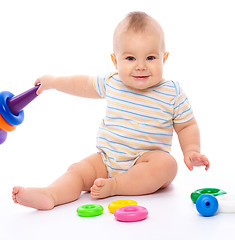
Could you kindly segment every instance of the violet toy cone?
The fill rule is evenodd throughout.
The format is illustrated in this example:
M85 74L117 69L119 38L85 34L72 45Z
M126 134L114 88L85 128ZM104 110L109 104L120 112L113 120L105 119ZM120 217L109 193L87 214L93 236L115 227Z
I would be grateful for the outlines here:
M18 125L22 123L24 119L24 113L23 108L26 106L33 100L38 96L36 92L40 85L38 85L34 87L16 96L15 96L11 93L6 91L0 92L0 144L4 143L7 137L7 132L13 131L16 127Z

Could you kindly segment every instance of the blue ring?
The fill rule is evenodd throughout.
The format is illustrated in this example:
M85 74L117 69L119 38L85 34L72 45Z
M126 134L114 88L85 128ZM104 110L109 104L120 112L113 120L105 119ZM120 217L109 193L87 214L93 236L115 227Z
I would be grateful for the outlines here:
M209 194L201 194L203 195L199 196L196 202L196 208L199 213L203 216L208 217L212 216L217 212L218 208L218 200L213 195Z
M7 100L12 97L14 96L11 92L5 91L1 92L0 93L0 113L2 117L3 117L6 122L14 126L19 125L23 122L24 118L24 111L22 110L16 115L13 114L10 110L7 104Z

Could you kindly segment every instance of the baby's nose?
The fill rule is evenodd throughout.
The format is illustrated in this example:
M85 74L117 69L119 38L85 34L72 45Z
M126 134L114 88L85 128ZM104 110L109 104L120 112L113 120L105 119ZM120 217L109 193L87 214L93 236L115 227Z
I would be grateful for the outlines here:
M145 61L137 61L136 68L136 70L146 70L147 67L146 66Z

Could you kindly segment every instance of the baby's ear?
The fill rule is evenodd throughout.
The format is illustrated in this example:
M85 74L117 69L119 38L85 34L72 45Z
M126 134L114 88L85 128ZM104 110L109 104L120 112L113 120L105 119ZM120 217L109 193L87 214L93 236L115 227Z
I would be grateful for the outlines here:
M114 53L112 53L111 56L112 61L116 69L117 69L117 61L116 57Z
M163 65L167 59L169 55L169 52L168 51L164 53L163 61Z

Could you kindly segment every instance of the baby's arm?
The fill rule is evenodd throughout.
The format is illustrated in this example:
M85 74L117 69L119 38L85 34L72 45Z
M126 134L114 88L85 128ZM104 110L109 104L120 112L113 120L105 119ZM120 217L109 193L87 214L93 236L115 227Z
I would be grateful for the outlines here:
M206 156L201 154L200 151L200 135L198 126L196 121L195 118L192 119L184 123L174 123L174 128L178 136L181 148L184 155L184 161L186 165L190 171L193 170L193 166L205 166L205 170L208 170L210 165L209 161Z
M89 98L100 98L93 85L93 78L89 76L82 75L72 76L58 77L47 75L41 77L36 80L35 85L39 84L40 83L41 85L38 90L37 93L38 95L44 91L44 90L51 89L55 89L72 95Z

